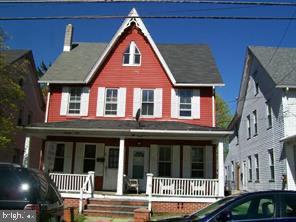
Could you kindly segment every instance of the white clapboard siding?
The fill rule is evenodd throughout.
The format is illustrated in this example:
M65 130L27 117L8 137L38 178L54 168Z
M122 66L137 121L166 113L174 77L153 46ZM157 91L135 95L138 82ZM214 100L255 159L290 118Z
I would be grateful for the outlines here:
M179 103L178 90L172 88L171 91L171 118L178 118L179 116Z
M162 116L162 109L163 93L162 88L158 88L154 90L154 117L159 118L163 117Z
M60 109L60 115L67 115L68 110L69 96L69 87L63 87L62 90L61 102Z
M200 90L196 89L193 90L192 103L192 115L193 119L199 119L200 117Z
M89 100L89 88L87 87L83 87L82 90L81 99L80 114L82 116L88 116Z
M118 101L117 112L117 116L121 117L125 117L126 105L126 88L119 88L118 93Z
M97 102L97 106L96 115L99 116L104 116L104 112L105 96L105 87L99 87L98 90Z
M133 101L133 117L135 117L137 112L140 107L141 109L141 89L139 88L134 88Z
M151 145L150 148L150 174L151 172L154 176L158 176L158 145Z

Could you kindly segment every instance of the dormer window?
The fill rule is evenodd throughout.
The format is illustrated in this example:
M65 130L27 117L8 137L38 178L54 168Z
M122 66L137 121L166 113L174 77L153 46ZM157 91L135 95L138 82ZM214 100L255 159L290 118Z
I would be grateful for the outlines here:
M141 56L140 52L135 43L135 42L132 41L127 48L124 53L123 58L123 65L130 66L139 66L141 62Z

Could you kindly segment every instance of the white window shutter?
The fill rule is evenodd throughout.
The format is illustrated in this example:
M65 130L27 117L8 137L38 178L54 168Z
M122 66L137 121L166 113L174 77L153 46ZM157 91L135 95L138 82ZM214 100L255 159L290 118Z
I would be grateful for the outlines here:
M151 146L150 144L150 150L149 148L150 154L150 171L148 172L153 173L154 176L158 176L158 152L159 148L158 150L158 145L156 145L152 144Z
M162 92L162 88L158 88L154 90L154 117L159 118L163 117L162 116L162 97L163 93Z
M64 173L71 173L72 163L72 155L73 147L73 143L65 143L64 158L64 168L63 166Z
M126 88L119 88L118 93L118 99L117 112L117 116L121 117L125 117L126 100Z
M200 117L200 90L198 89L194 89L193 92L192 101L191 99L192 105L192 118L195 119L199 119Z
M69 87L63 87L62 90L61 102L60 111L60 115L67 115L68 108L69 98Z
M139 88L134 88L133 101L133 117L135 117L137 112L140 107L141 109L141 89Z
M178 118L179 116L179 102L178 89L176 89L172 88L171 91L171 118Z
M85 151L84 144L82 143L77 143L76 146L75 154L75 158L74 173L79 174L83 173L84 156Z
M99 116L104 116L104 112L105 96L105 87L99 87L98 90L97 102L97 106L96 115Z
M80 115L83 116L88 116L89 99L89 88L87 87L83 87L81 97Z

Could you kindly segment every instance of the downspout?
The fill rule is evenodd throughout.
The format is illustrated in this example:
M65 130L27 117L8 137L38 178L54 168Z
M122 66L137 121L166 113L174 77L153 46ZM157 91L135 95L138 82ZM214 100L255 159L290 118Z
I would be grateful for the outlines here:
M215 86L213 86L212 91L212 127L216 127L216 119L215 114L216 116L215 107Z
M49 107L50 97L51 93L50 95L50 90L49 83L47 83L48 92L47 95L46 109L45 118L45 123L49 122L48 121L48 115Z

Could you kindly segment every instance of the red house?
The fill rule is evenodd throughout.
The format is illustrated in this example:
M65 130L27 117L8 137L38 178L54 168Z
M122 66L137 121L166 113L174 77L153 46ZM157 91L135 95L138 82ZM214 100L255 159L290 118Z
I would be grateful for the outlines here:
M215 126L215 87L224 85L209 49L207 45L156 44L134 8L109 43L72 43L73 26L68 25L66 30L64 50L40 82L47 83L50 89L47 98L46 121L26 127L28 136L39 136L45 140L42 155L43 169L48 171L57 184L64 198L73 198L78 203L79 193L82 187L86 193L84 197L119 199L131 199L128 188L138 190L140 194L132 196L133 200L149 201L149 209L155 212L169 211L178 212L190 212L224 195L223 160L223 138L230 132ZM86 213L94 212L87 208Z

